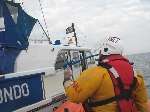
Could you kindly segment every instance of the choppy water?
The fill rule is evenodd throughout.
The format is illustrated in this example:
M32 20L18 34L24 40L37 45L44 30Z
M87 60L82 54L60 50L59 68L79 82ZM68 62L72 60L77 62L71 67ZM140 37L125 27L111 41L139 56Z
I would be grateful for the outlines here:
M150 98L150 53L143 53L141 54L136 54L128 56L130 60L130 61L134 62L134 67L138 70L139 70L143 73L146 85L148 89L148 93Z

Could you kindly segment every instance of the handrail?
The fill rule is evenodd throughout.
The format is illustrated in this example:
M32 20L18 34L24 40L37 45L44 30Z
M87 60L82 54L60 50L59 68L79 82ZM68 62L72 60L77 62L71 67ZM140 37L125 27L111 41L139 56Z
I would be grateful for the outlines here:
M71 66L76 64L82 61L92 57L98 56L100 54L96 54L94 55L89 56L87 57L79 59L81 60L73 61L75 60L68 61L66 60L64 64L64 69L65 69L69 66Z

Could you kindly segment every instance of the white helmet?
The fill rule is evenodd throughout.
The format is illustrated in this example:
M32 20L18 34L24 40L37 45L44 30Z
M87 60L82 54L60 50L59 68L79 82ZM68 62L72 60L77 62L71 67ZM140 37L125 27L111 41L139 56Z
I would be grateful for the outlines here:
M123 50L122 44L120 38L116 37L109 37L108 39L104 41L101 48L100 49L100 55L106 55L117 54L121 54L122 56Z

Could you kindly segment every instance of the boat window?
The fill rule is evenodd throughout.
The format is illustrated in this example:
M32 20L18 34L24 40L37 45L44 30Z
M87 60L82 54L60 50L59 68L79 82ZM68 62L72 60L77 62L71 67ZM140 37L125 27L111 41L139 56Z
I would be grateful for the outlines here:
M64 63L67 59L67 55L66 57L67 52L64 51L60 52L57 56L57 57L55 65L55 70L59 69L63 69Z
M76 51L72 53L72 57L73 55L72 60L74 61L78 61L79 59L79 53L80 52ZM75 67L79 67L80 65L80 63L78 63L73 66Z
M80 55L81 63L80 64L82 68L82 72L83 71L87 69L87 60L85 59L86 55L85 56L85 51L80 51Z
M2 7L0 7L0 31L3 31L5 28L4 22L4 18L2 16Z
M95 62L94 57L89 58L87 59L87 63L88 65L91 64L95 64ZM90 51L86 51L86 57L92 56L92 53Z

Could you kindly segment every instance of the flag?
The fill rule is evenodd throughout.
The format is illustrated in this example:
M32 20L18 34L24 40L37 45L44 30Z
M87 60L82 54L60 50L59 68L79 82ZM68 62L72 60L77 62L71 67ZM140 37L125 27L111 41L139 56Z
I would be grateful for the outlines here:
M66 34L68 34L74 32L74 28L71 26L70 28L69 26L66 30Z

